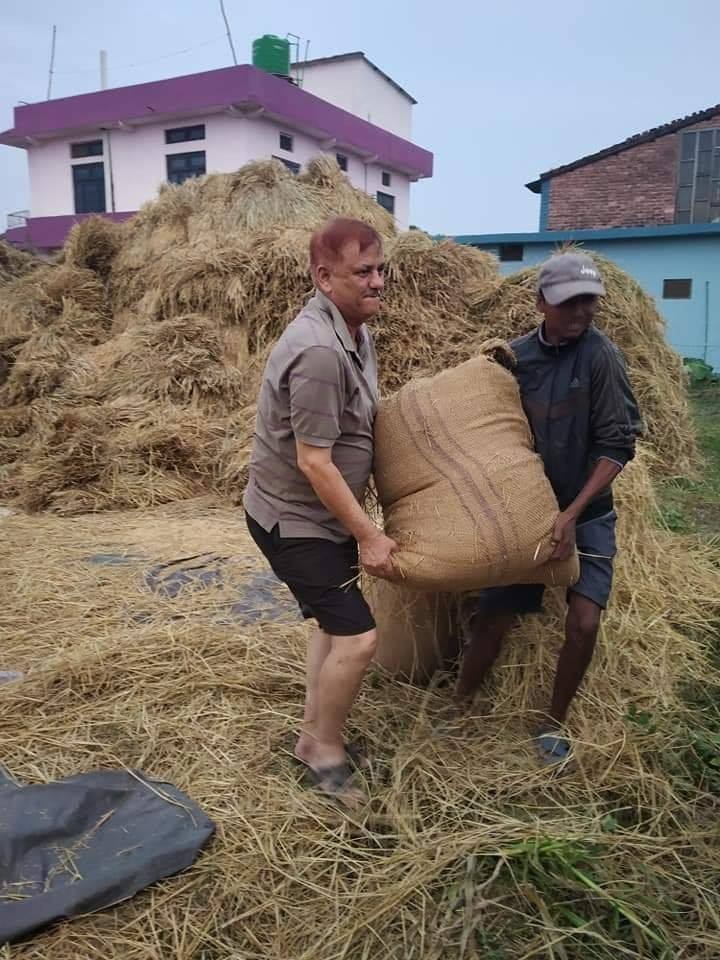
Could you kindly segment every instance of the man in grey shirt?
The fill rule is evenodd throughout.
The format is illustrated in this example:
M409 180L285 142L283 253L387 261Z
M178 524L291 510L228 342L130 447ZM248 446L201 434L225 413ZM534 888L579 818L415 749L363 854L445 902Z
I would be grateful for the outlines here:
M382 240L370 226L358 220L335 218L318 230L311 239L310 258L316 293L278 340L268 359L259 396L256 429L244 502L249 531L279 578L290 588L306 618L315 618L319 626L310 639L307 660L304 724L295 748L295 756L307 766L319 790L351 804L362 799L352 782L352 763L360 760L343 742L342 729L377 645L375 621L358 585L359 563L372 576L393 577L391 554L397 545L383 534L361 507L372 467L374 419L378 400L376 356L367 323L377 316L384 279Z

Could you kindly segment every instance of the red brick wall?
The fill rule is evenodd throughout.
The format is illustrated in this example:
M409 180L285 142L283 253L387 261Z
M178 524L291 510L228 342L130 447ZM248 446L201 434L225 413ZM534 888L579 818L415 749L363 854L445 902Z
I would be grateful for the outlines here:
M678 154L681 132L670 134L553 177L550 184L548 228L552 230L610 228L674 223ZM720 113L712 119L684 128L682 132L720 126Z

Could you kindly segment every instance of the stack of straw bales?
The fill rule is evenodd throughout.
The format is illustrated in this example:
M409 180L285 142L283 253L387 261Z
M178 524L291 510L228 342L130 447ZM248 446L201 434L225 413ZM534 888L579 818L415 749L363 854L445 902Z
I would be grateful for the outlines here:
M129 222L120 226L95 217L75 226L56 262L35 264L26 258L13 269L19 276L0 285L0 497L27 509L67 512L143 506L214 491L238 501L245 480L257 389L268 349L309 295L308 242L312 230L333 213L354 216L372 223L384 238L389 266L384 312L376 330L382 389L391 392L416 374L433 374L472 356L481 341L493 336L512 337L536 323L532 272L502 280L491 255L446 240L437 242L417 230L397 235L392 219L372 198L352 187L333 162L319 157L297 178L277 161L251 163L233 174L214 175L167 187ZM601 262L609 292L601 320L626 353L649 427L649 438L663 454L662 468L669 473L685 471L695 455L679 360L665 344L661 322L649 298L613 264Z

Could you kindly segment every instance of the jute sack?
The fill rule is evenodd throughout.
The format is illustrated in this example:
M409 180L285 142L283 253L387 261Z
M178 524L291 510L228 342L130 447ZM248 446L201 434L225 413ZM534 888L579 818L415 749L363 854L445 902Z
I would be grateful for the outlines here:
M394 675L419 683L429 680L435 672L453 661L459 653L458 643L451 631L451 617L447 595L416 591L381 579L368 578L363 585L363 591L372 609L378 627L378 646L374 660Z
M522 583L569 585L580 576L577 555L565 562L547 562L552 552L551 537L559 506L535 449L513 374L483 354L431 378L412 381L381 403L376 420L374 477L388 535L400 544L393 558L407 587L435 592L471 590L489 586Z

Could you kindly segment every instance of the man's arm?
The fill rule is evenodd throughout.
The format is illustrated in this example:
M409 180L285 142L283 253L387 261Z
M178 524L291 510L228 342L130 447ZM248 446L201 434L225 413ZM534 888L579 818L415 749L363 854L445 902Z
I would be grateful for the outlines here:
M569 559L575 546L576 522L589 503L600 493L609 487L628 461L634 457L636 439L642 432L639 410L630 384L622 353L609 341L603 341L593 363L591 386L591 458L594 464L587 482L572 503L557 518L553 534L554 551L550 559L557 560Z
M395 573L389 556L397 547L394 541L384 535L366 514L332 460L332 448L341 433L341 421L346 400L345 376L341 360L333 349L321 346L312 346L299 355L289 373L290 417L295 438L298 467L308 480L319 499L336 518L357 539L362 566L372 575L389 578Z
M601 492L609 487L621 470L620 465L612 460L603 458L596 461L588 480L576 498L565 511L561 512L556 521L552 539L554 550L550 558L552 560L566 560L571 556L576 544L576 521L590 502Z
M296 440L298 467L308 480L320 500L327 508L350 532L358 542L361 563L366 571L374 576L389 578L395 573L390 556L398 545L380 530L362 508L332 460L330 447L318 447Z

